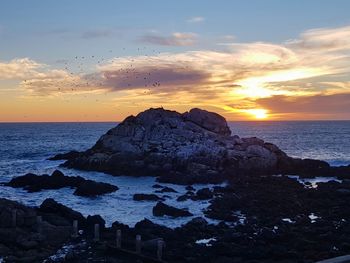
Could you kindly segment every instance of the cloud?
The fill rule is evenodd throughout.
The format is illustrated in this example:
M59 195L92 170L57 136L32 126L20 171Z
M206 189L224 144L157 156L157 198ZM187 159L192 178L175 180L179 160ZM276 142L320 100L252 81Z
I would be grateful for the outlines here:
M187 20L188 23L200 23L205 21L205 18L200 16L194 16L196 17L192 17Z
M99 86L95 83L92 86L87 77L86 79L86 74L74 74L63 69L51 69L49 65L37 62L28 58L21 58L19 59L15 59L8 61L0 61L0 80L18 80L21 88L33 95L40 96L50 96L59 93L76 93L95 92L103 89L103 87Z
M14 59L10 61L0 61L0 79L21 79L30 78L34 76L32 75L37 75L37 70L44 67L44 65L37 62L28 58L21 58L19 59Z
M15 79L21 80L21 87L36 95L46 96L64 93L115 92L118 104L132 101L150 106L153 102L165 105L187 104L218 108L236 114L254 113L254 109L267 109L270 115L300 113L325 115L327 110L315 104L325 105L333 114L347 114L340 110L340 106L349 108L347 93L350 93L350 64L348 54L350 50L346 40L336 41L337 37L347 36L348 27L310 30L301 34L298 40L278 44L261 42L245 43L231 43L221 44L222 51L202 50L174 53L165 53L149 56L133 56L112 58L103 64L94 65L90 72L75 74L63 69L53 69L47 65L25 58L0 63L0 78ZM192 33L176 33L169 37L144 37L143 41L167 45L187 45ZM338 98L339 104L335 103Z
M141 42L165 46L190 46L195 44L198 36L196 34L192 33L186 33L176 32L169 36L163 36L151 34L149 35L145 35L139 39Z
M287 41L288 45L294 48L298 48L313 51L320 51L330 52L344 50L348 50L350 47L350 26L344 26L346 27L330 28L321 28L309 30L301 34L300 38L292 40Z
M324 117L337 118L337 116L343 118L350 119L350 113L349 111L350 107L350 92L346 93L342 93L329 95L319 94L308 96L271 96L273 97L259 99L255 101L257 107L261 107L267 109L272 112L276 115L301 116L306 119L311 116L315 116L316 115Z

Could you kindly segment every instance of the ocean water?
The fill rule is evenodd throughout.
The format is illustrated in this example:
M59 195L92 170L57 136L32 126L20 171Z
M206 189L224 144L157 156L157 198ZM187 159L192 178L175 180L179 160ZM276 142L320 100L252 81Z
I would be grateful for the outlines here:
M12 177L31 172L40 174L49 173L58 168L62 161L48 161L47 158L59 153L63 153L72 150L84 150L94 145L98 138L118 123L0 123L0 182L8 182ZM67 188L56 190L47 190L36 193L28 193L24 190L0 186L0 197L11 199L33 206L40 205L46 198L50 197L86 215L101 214L109 225L116 220L132 226L143 218L147 218L157 223L166 225L170 227L176 227L186 222L192 218L171 219L166 217L162 218L154 217L151 211L156 202L137 202L132 200L133 193L152 193L156 190L151 186L156 183L154 177L145 177L135 178L123 176L115 177L100 172L89 172L60 168L67 175L79 175L85 178L117 185L120 189L113 193L94 198L79 197L73 195L73 189ZM276 144L290 155L296 157L321 159L329 162L333 165L344 165L350 164L350 121L319 122L315 121L312 122L233 122L229 124L233 133L243 137L255 136ZM183 186L167 184L179 193L170 193L165 203L181 208L187 208L196 216L203 216L203 210L209 205L208 201L192 202L194 201L177 202L175 198L187 192ZM204 185L195 185L196 189L204 188Z

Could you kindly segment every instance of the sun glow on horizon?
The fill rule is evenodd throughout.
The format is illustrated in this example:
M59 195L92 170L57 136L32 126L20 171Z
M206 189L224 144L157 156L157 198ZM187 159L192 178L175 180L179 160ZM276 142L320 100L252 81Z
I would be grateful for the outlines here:
M268 118L268 111L265 109L249 109L245 111L247 113L253 116L254 116L255 119L261 119L259 120L266 119Z
M251 117L249 119L256 119L260 120L267 119L270 117L269 114L269 110L261 108L260 108L241 109L232 107L226 105L226 106L221 107L229 113L234 113L239 114L244 118L248 117L247 116Z

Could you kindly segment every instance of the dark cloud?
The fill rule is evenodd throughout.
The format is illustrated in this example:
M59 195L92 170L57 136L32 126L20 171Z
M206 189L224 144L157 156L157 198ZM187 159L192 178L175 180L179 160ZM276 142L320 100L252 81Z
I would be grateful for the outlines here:
M144 67L139 69L129 69L111 70L102 72L104 86L112 87L113 90L135 89L144 88L151 88L155 90L161 91L165 89L169 92L169 88L174 92L174 85L179 87L184 86L188 87L192 85L194 87L203 83L207 82L210 77L210 74L199 70L192 69L185 69L173 67L166 68L148 67Z

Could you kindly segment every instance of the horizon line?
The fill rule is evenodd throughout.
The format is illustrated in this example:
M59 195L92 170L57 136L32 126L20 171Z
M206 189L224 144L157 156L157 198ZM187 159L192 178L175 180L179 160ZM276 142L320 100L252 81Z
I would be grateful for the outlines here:
M46 124L55 123L120 123L124 121L125 119L124 120L112 121L108 120L104 121L0 121L0 124L41 124L48 123ZM350 119L337 119L333 120L329 119L317 119L301 120L295 119L293 120L225 120L228 122L317 122L323 122L336 121L334 122L343 121L350 121Z

